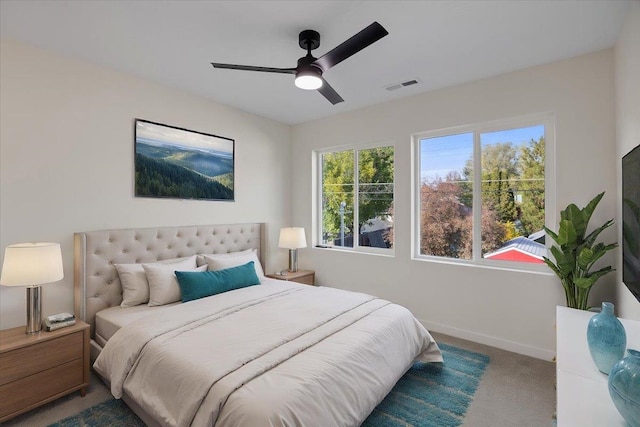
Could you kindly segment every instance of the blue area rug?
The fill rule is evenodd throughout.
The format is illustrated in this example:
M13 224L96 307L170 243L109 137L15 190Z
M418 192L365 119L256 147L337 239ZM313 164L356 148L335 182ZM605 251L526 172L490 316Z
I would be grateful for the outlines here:
M105 427L109 426L128 427L146 427L144 423L130 410L122 400L111 399L84 410L77 414L50 425L49 427Z
M488 356L439 343L445 360L445 364L435 364L415 363L365 421L362 427L455 427L461 424L489 360ZM87 409L75 415L53 424L48 427L99 427L108 426L131 427L145 427L144 423L121 401L112 399Z
M435 364L415 363L365 421L362 427L455 427L461 425L465 414L472 400L489 360L488 356L439 343L444 359L444 364Z

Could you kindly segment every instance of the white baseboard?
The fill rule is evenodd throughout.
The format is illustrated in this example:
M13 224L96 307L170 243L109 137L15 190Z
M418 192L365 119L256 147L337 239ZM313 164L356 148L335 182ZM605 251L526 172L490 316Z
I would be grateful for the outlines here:
M420 321L428 330L486 345L540 359L550 361L556 357L555 351L536 347L495 337L485 335L474 332L420 319Z

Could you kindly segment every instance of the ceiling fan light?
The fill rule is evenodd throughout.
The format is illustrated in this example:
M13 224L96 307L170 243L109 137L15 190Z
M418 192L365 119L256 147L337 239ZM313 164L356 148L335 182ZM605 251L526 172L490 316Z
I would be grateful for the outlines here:
M295 85L299 88L306 90L314 90L319 89L322 85L322 81L319 77L312 75L298 75L295 80Z
M297 72L295 80L295 85L299 88L306 90L314 90L318 89L322 86L323 82L321 78L321 71L311 66L307 66Z

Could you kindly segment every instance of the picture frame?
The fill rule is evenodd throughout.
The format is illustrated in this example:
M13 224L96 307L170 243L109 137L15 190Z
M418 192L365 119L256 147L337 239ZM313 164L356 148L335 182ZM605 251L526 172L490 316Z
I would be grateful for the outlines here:
M135 119L134 131L135 197L228 201L235 201L234 175L235 171L235 140L219 136L141 119Z

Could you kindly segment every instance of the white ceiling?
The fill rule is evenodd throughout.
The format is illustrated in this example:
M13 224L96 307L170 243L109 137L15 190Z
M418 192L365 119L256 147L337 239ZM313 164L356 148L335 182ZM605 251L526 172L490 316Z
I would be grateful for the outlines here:
M172 1L114 0L28 1L0 0L0 35L87 60L130 73L284 123L295 124L362 107L611 47L615 43L630 1L605 0L555 1L265 1ZM294 86L292 75L213 69L210 61L276 67L295 67L297 59L306 53L298 46L298 32L312 28L321 34L321 45L313 54L318 57L375 21L379 21L390 34L327 72L323 75L346 102L333 106L317 91L304 91ZM421 84L392 91L385 90L386 86L415 78L421 80Z

